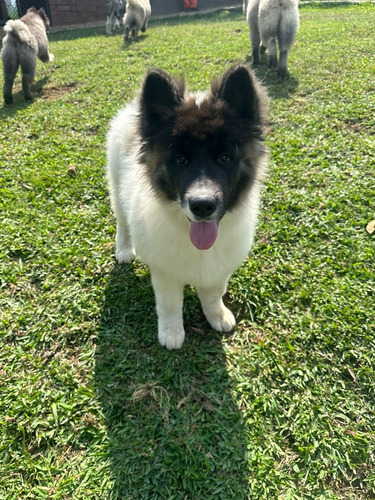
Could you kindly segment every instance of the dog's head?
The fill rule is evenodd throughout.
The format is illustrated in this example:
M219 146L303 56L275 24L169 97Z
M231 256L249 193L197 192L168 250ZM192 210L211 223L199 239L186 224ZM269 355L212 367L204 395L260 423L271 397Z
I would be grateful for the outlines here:
M50 23L50 21L43 7L38 10L34 7L32 7L27 10L27 15L35 15L39 16L42 20L44 24L46 31L47 35L49 33Z
M43 7L38 10L38 14L41 18L42 19L46 29L46 33L48 34L49 33L50 25L50 21Z
M256 179L259 160L266 153L261 143L265 117L263 91L247 66L240 64L232 67L219 79L212 83L210 92L204 94L188 95L183 80L175 80L162 70L150 70L146 76L141 93L140 101L141 107L140 132L142 140L142 160L146 165L154 187L157 193L171 201L177 201L190 222L190 235L195 246L202 249L209 248L216 239L218 223L227 211L235 209L241 202L242 197Z
M47 35L49 33L50 23L50 21L43 7L38 10L34 7L30 7L26 12L26 16L39 16L42 20L44 24L46 31Z

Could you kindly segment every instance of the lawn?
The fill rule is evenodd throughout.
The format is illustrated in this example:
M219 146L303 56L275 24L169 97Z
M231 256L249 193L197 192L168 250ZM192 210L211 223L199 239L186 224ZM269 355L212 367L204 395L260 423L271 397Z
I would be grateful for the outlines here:
M267 143L272 154L256 241L249 258L231 279L227 299L240 324L231 336L212 331L204 320L194 290L187 288L184 309L187 337L182 350L169 352L157 344L153 293L147 268L140 263L117 266L114 259L115 222L109 206L105 177L105 136L110 118L135 94L148 67L157 65L176 75L184 74L192 91L206 87L213 76L219 75L233 61L249 60L251 51L246 21L239 10L154 21L138 42L124 46L122 34L106 37L104 27L51 33L50 48L56 63L44 66L38 61L33 103L24 103L17 76L14 106L0 107L0 496L2 500L28 499L221 500L242 499L375 499L375 466L374 291L375 238L365 228L375 217L375 4L324 7L316 5L300 7L301 27L289 61L290 78L281 85L264 61L257 71L271 97Z

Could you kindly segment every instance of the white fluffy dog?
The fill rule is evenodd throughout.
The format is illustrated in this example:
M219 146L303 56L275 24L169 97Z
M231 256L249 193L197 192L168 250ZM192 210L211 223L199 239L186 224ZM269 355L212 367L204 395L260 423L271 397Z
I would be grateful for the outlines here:
M33 7L28 9L25 15L18 20L8 20L4 27L5 34L1 55L3 63L4 77L4 86L3 90L5 103L10 104L13 102L12 91L14 80L19 67L21 65L22 75L22 86L25 100L32 100L32 95L30 89L30 85L34 78L37 64L37 56L43 62L53 62L54 56L48 51L48 40L47 35L50 23L48 18L43 8L37 10Z
M280 80L284 79L287 73L288 61L288 53L294 41L299 25L298 0L249 0L247 8L247 21L249 25L252 50L252 58L253 64L258 64L260 57L260 49L268 49L269 57L269 68L276 68L278 65L278 76ZM277 42L279 50L279 64L277 61Z
M137 39L138 32L140 29L143 33L146 31L149 18L151 14L151 6L149 0L127 0L126 5L126 11L123 22L125 28L124 35L124 39L127 43L129 40L130 33L134 41L138 40Z

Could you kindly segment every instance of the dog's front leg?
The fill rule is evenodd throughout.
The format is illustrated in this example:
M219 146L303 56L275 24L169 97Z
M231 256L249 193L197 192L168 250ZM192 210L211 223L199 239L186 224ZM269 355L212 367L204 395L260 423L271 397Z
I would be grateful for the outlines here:
M185 335L182 316L183 296L184 286L180 283L175 281L172 277L159 272L151 270L152 283L155 295L156 303L156 307L158 318L158 335L159 343L169 349L180 349L184 341Z
M225 283L210 287L197 287L197 292L200 299L204 314L213 329L217 331L228 332L232 331L236 324L235 318L230 310L223 304L222 298L226 291L226 281Z

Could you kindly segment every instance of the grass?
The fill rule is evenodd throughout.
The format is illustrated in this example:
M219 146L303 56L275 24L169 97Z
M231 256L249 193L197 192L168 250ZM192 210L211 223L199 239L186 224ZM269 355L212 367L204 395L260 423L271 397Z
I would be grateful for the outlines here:
M271 152L271 168L264 193L262 215L253 252L231 280L228 299L240 322L235 333L227 337L212 331L204 321L195 293L187 287L184 313L188 338L181 351L169 353L157 344L153 294L147 269L143 265L119 266L114 263L114 219L109 207L105 178L105 136L111 116L134 95L148 66L160 66L176 75L184 73L192 89L206 88L212 76L220 74L232 61L249 60L250 48L247 26L239 10L153 22L137 43L124 47L121 34L106 38L103 27L60 32L50 35L54 66L38 65L34 103L24 103L17 78L14 106L0 108L0 180L1 186L0 265L0 498L5 499L260 499L367 499L375 497L374 272L374 238L364 230L374 217L375 110L374 5L365 4L354 6L303 6L299 34L290 57L290 79L279 85L263 63L257 72L271 94L268 142Z

